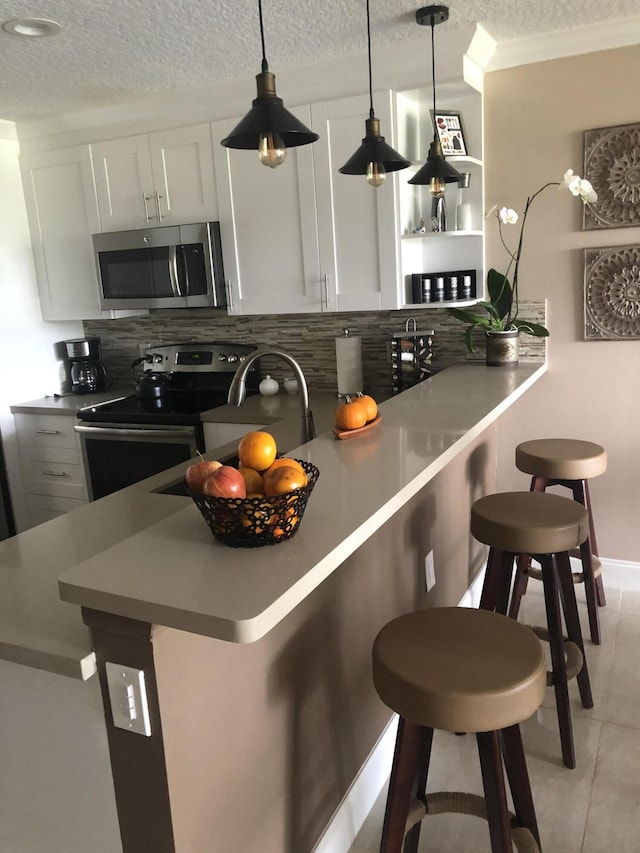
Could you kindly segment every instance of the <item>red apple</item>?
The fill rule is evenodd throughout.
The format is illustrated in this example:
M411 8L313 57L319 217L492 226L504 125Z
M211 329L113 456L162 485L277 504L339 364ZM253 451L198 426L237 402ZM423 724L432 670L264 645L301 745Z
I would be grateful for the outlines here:
M246 498L246 483L241 473L236 469L230 466L222 465L206 478L203 484L202 490L204 495L225 498Z
M184 476L186 486L192 491L199 494L202 493L202 489L205 479L222 466L221 462L214 460L209 461L204 460L191 464L187 469Z

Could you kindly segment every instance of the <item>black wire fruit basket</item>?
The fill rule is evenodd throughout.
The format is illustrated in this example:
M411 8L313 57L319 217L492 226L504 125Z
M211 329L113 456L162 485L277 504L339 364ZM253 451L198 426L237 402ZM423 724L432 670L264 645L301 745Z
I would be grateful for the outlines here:
M277 544L293 537L298 530L309 498L319 476L319 469L311 463L301 460L296 460L303 468L307 477L307 485L281 495L244 498L219 498L197 494L187 488L187 490L210 528L215 538L226 545L233 547L256 547Z

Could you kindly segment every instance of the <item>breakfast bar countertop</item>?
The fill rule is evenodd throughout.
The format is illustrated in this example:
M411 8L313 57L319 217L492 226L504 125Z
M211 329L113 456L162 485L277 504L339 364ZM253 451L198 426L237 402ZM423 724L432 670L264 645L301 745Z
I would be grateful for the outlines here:
M62 572L58 581L60 596L66 602L158 625L239 643L255 642L280 622L381 526L520 397L546 370L546 365L524 363L514 369L496 369L477 364L458 364L380 405L381 422L367 433L347 441L337 440L331 430L320 433L316 439L302 446L285 448L292 456L314 463L321 473L295 537L273 546L234 549L216 541L190 498L156 494L171 481L171 470L93 504L86 509L108 526L110 518L110 502L129 501L139 514L158 506L158 521L120 540Z

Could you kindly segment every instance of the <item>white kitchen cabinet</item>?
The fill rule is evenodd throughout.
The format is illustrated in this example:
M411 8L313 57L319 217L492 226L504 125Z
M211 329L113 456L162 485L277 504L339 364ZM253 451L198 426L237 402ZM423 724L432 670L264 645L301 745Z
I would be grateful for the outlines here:
M369 115L369 96L358 96L311 105L312 128L321 135L315 146L315 184L318 212L319 245L322 271L327 277L327 308L336 311L350 311L392 309L398 308L399 250L399 227L394 175L389 173L386 183L377 188L370 186L364 176L342 175L338 170L355 152L365 134L365 121ZM374 94L375 110L387 143L395 147L392 92L385 91Z
M100 310L96 272L91 235L100 230L100 224L90 150L88 144L74 147L22 155L20 163L42 314L44 320L96 319L105 316Z
M230 314L272 314L323 311L326 289L319 260L314 179L314 144L289 149L285 163L273 170L261 164L256 151L229 149L218 144L235 125L238 118L213 123L214 151L219 198L219 208L224 264L228 290L228 310ZM305 107L291 110L305 124L310 125L310 108Z
M218 216L215 177L210 124L206 123L142 135L93 143L91 149L96 178L96 185L102 230L107 231L143 228L149 225L178 224L215 220Z
M88 491L79 439L74 429L76 418L67 415L15 413L14 417L30 526L38 524L88 503Z
M214 146L225 269L229 291L229 313L240 314L372 310L397 307L398 247L397 201L392 179L377 191L362 178L341 175L338 170L360 144L368 111L368 97L356 97L296 108L292 112L321 135L314 144L288 149L286 163L274 170L263 167L256 153ZM380 95L381 119L392 135L391 92ZM214 123L214 140L222 139L238 120Z

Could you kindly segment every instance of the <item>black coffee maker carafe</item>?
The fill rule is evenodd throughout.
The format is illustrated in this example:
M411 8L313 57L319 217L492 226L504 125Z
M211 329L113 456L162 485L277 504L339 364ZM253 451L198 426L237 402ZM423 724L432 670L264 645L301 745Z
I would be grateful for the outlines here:
M80 338L68 340L64 342L66 357L69 367L69 374L71 385L71 391L75 394L85 394L100 391L106 389L106 371L101 361L100 350L100 338Z

